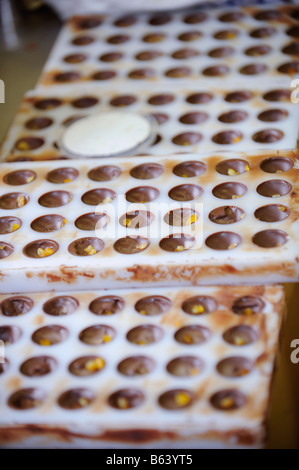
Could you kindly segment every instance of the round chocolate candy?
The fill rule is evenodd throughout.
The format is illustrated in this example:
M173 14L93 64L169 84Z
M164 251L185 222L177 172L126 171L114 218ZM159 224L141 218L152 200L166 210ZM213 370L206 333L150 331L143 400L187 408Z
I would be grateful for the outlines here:
M90 17L86 17L80 20L77 25L77 28L82 29L92 29L97 27L101 25L103 21L103 18L99 16L94 16Z
M233 357L228 357L222 360L216 365L217 372L226 377L241 377L248 374L252 370L254 366L253 361L241 356L231 356Z
M98 297L91 302L89 306L89 310L96 315L110 315L121 312L125 306L125 302L123 298L118 296L112 295L108 295L106 296Z
M219 173L223 175L231 176L238 175L242 174L250 170L250 168L249 164L246 160L238 159L224 159L217 164L215 169Z
M182 48L184 49L180 49L172 53L171 57L178 60L187 59L195 57L199 55L199 53L197 49L189 48Z
M234 249L240 245L242 241L242 240L241 236L236 233L232 232L219 232L211 235L205 240L205 244L210 248L216 250L229 250Z
M47 193L46 193L39 197L38 201L41 206L49 208L54 208L63 206L69 203L72 199L72 195L70 192L64 191L52 191Z
M27 136L29 137L25 137L18 139L15 145L15 148L20 151L26 151L35 150L41 147L45 142L43 138L36 137L34 136Z
M266 11L261 11L257 12L254 16L255 19L259 21L277 21L281 19L282 17L282 15L280 11L276 10L264 10Z
M168 225L175 226L181 226L179 227L191 225L196 222L199 218L199 213L196 211L192 209L188 208L179 208L169 212L164 216L164 220Z
M180 233L182 234L172 234L162 239L159 244L160 248L166 251L171 252L180 252L188 250L193 248L195 244L195 239L193 236L186 234Z
M64 62L74 64L85 62L88 58L87 55L83 54L72 54L65 56L63 59Z
M35 388L25 388L19 390L15 392L9 397L8 402L9 406L18 410L27 410L37 408L43 404L47 396L45 391L41 389Z
M283 48L282 47L282 52L285 54L298 56L299 54L299 42L292 42L288 44Z
M13 253L14 249L14 248L11 244L1 241L0 242L0 260L5 258L9 256Z
M76 114L78 115L73 115L69 117L62 122L63 125L67 127L71 125L80 119L81 119L85 116L83 115L82 115Z
M31 310L32 310L34 303L32 299L28 297L22 296L15 296L7 298L1 302L1 313L6 316L12 317L22 315L27 313Z
M110 219L108 215L104 213L99 213L91 212L93 213L88 213L81 216L77 218L75 222L75 226L81 230L88 231L90 231L104 228L109 223Z
M29 201L29 196L24 193L17 192L13 193L7 193L0 196L0 208L5 210L9 210L18 209L22 207L28 203Z
M146 203L155 200L159 195L159 190L153 187L148 186L144 186L142 187L137 187L127 191L125 196L127 201L131 202L132 203Z
M225 101L232 103L241 103L249 100L253 98L253 94L251 91L245 90L237 90L239 91L234 91L227 94L224 99L225 99Z
M167 93L169 94L164 93L166 94L160 94L151 96L148 100L148 103L155 106L159 106L168 104L174 101L175 100L175 96L172 94Z
M258 28L253 30L250 32L250 36L253 38L265 38L273 36L276 32L277 32L275 28L271 27L261 27L263 28Z
M264 100L272 102L290 102L291 92L290 90L286 89L276 89L265 93L263 96Z
M150 43L155 43L163 41L166 37L166 35L162 33L149 33L151 34L147 34L141 39L145 42Z
M99 204L106 204L112 202L114 198L115 200L116 194L114 191L106 188L97 188L99 189L95 189L85 192L82 197L82 202L88 205L91 205L96 206Z
M192 184L185 184L174 187L170 190L168 194L171 199L178 201L189 201L197 199L202 195L203 191L203 190L200 186Z
M158 401L160 406L169 410L177 410L184 409L190 406L194 403L196 399L196 395L192 391L185 389L175 389L164 392L161 396L160 394Z
M290 210L287 206L279 204L272 204L264 206L263 206L257 209L254 213L255 217L259 220L265 222L273 222L282 221L286 219L290 214Z
M129 106L133 104L137 101L136 97L132 95L120 95L122 96L117 96L111 99L110 101L110 105L116 107L125 107Z
M198 375L202 370L204 366L203 361L199 358L195 356L181 356L183 357L178 357L168 362L167 367L167 371L171 374L178 377L186 377Z
M223 64L219 64L219 65L212 66L205 68L202 72L203 75L210 77L216 77L223 76L228 74L230 70L229 67Z
M64 83L69 83L77 81L81 78L81 74L78 72L74 71L71 71L67 72L59 73L54 76L54 80L57 82Z
M117 368L120 373L128 377L133 377L138 376L145 375L151 372L155 367L155 361L149 357L143 356L133 356L124 359L119 363Z
M76 37L72 40L72 44L78 46L86 46L94 42L95 40L95 38L89 35L81 35Z
M121 254L136 254L141 252L147 249L150 244L149 240L147 238L139 236L135 236L131 235L133 236L129 236L121 238L116 241L113 246L115 250L116 251Z
M237 390L233 389L224 389L226 390L221 390L213 394L210 399L211 405L215 408L222 411L228 411L237 409L245 405L246 401L245 395L241 392Z
M118 35L114 35L107 38L106 41L111 44L121 44L125 43L130 40L130 36L126 34L116 34Z
M233 47L229 46L224 46L226 47L221 47L213 49L209 51L208 55L213 58L217 58L228 57L234 54L235 53L235 49Z
M240 68L239 71L241 74L248 75L255 75L265 73L268 69L267 65L260 63L251 63L253 64L248 64Z
M293 75L299 73L299 61L295 61L291 62L285 63L281 65L276 69L281 73Z
M199 31L196 30L192 31L184 32L178 35L177 39L184 42L194 41L197 40L202 37L202 33Z
M292 189L292 186L288 181L275 179L276 180L269 180L262 183L257 187L257 192L261 195L265 197L279 197L287 195Z
M172 20L172 16L169 14L165 13L161 13L151 17L149 20L149 24L153 26L160 26L164 25L168 23Z
M34 130L41 130L50 127L53 123L54 122L53 119L46 117L34 117L36 118L32 118L27 121L26 120L25 126L27 129Z
M199 345L204 343L209 340L212 334L210 329L206 327L198 325L188 325L176 331L174 337L177 342L181 344L188 345Z
M152 179L157 178L162 175L162 174L164 170L163 166L157 163L149 163L145 164L142 164L137 166L130 170L130 175L135 178L138 179Z
M258 119L264 122L275 122L280 121L287 118L288 116L288 112L287 110L279 109L269 109L267 110L262 112L258 115Z
M213 222L217 224L230 224L235 223L243 219L245 215L245 214L244 210L238 207L234 206L224 206L216 208L209 213L209 219Z
M79 175L79 171L74 168L69 167L65 167L63 168L59 168L52 170L48 173L46 177L47 181L48 181L55 184L59 184L68 183L74 181Z
M223 334L223 338L226 342L235 346L245 346L256 342L259 336L258 332L252 326L244 325L237 325L226 330Z
M72 314L78 309L79 303L77 299L73 297L69 296L59 296L51 299L46 302L43 306L43 311L47 314L53 316L63 316L67 315Z
M186 133L179 134L175 136L172 140L172 141L175 145L184 146L196 145L198 143L202 140L202 136L200 133L196 132L184 132Z
M147 345L155 343L161 340L164 334L162 328L158 326L154 325L148 325L144 324L144 325L139 326L132 329L127 333L126 337L128 341L134 344L144 346L142 345Z
M222 199L234 199L239 198L246 194L247 190L247 186L242 183L236 182L226 182L228 183L224 183L220 184L213 188L212 192L215 197Z
M93 392L91 390L84 388L77 388L69 390L64 392L59 396L58 401L59 406L65 409L71 410L75 410L84 408L88 406L93 402L95 397Z
M83 96L79 98L76 98L78 99L72 101L71 104L73 107L81 109L93 107L99 103L99 99L95 97L91 96Z
M186 66L180 66L182 67L177 67L169 69L165 72L165 76L166 76L169 78L182 78L191 75L191 68Z
M38 232L41 232L46 233L56 231L61 229L67 222L67 220L63 217L59 215L55 214L48 214L50 215L46 215L39 217L32 222L30 226L34 230Z
M44 99L39 99L34 102L34 107L40 110L49 110L54 109L62 105L63 105L63 101L61 99L55 98L48 98Z
M242 140L243 136L243 134L239 131L235 130L232 130L228 131L223 131L216 134L212 137L212 141L217 144L222 145L229 145L238 143Z
M121 410L125 410L138 407L142 404L145 398L143 393L139 390L131 388L126 389L122 389L115 392L110 395L108 399L108 404L112 407Z
M299 26L293 26L287 30L286 33L288 35L295 38L299 38Z
M24 375L30 377L40 377L48 374L55 370L58 364L56 359L52 357L48 356L39 356L33 357L28 359L21 364L20 368L20 372Z
M167 297L154 295L156 296L151 296L145 297L139 300L135 305L135 310L142 315L146 315L151 316L167 313L170 309L172 305L171 301Z
M249 56L253 56L254 57L259 56L263 56L269 54L272 50L271 46L270 46L266 44L262 44L260 45L254 46L249 48L245 50L245 54Z
M17 170L6 174L3 178L4 183L11 185L21 185L28 184L35 180L37 176L35 172L31 170Z
M212 313L217 309L218 305L215 299L211 297L207 296L193 296L184 301L181 308L186 313L192 315L199 315L208 313Z
M137 211L132 211L127 213L120 217L119 222L122 226L130 228L138 229L150 225L154 219L154 215L151 212L147 211L135 210Z
M40 240L36 240L29 243L24 247L23 252L26 256L33 258L44 258L50 256L54 254L58 251L59 247L58 243L56 241L47 239L42 239Z
M218 20L222 22L234 22L239 21L244 18L244 13L240 11L230 11L223 14L218 17Z
M105 362L102 357L93 355L86 356L80 357L72 361L68 368L71 374L81 377L88 377L100 372L105 366Z
M206 13L202 11L197 11L199 12L195 12L184 17L183 21L188 24L196 24L204 22L208 17Z
M108 343L113 340L116 335L115 329L107 325L94 325L85 329L80 332L79 337L80 341L86 344L96 346L103 345Z
M35 331L32 336L32 341L37 344L43 346L49 346L61 343L67 339L69 335L69 331L66 328L59 325L47 325Z
M6 372L9 368L10 364L8 360L9 359L4 358L4 362L1 362L0 363L0 375ZM3 361L3 358L1 358L2 360Z
M156 59L159 57L161 57L163 55L161 51L153 50L144 50L146 51L141 51L135 55L136 60L144 61L148 61Z
M269 157L271 158L264 159L260 165L260 167L264 172L271 173L277 173L277 174L288 171L289 170L293 167L294 163L293 162L290 158L286 157Z
M123 54L120 52L109 52L111 53L106 53L100 56L99 59L100 60L104 62L115 62L122 59L123 58Z
M75 240L68 246L68 250L72 255L79 256L90 256L98 253L102 251L104 247L104 243L101 239L93 237L85 237L87 238L83 238Z
M21 219L18 218L13 216L6 216L4 217L0 217L0 234L7 234L12 233L19 229L21 227L22 223Z
M116 71L112 70L101 70L92 74L91 77L92 80L97 80L99 81L108 80L116 77L117 75Z
M153 78L156 74L154 69L150 68L142 68L140 69L136 69L129 72L128 77L132 79L138 79L136 80L143 79L148 79Z
M242 296L244 297L240 297L234 301L232 306L232 310L235 314L242 315L249 315L261 313L265 306L265 305L264 301L259 297L255 296Z
M207 166L205 163L198 161L187 161L180 163L173 168L173 173L178 176L181 177L187 178L191 177L200 176L206 172L207 170Z
M213 99L213 95L211 93L201 92L202 93L197 93L189 95L186 99L187 102L191 104L205 104L212 100Z
M273 230L269 229L271 230L264 230L257 233L253 236L252 240L254 244L260 247L265 248L274 248L282 246L287 243L288 239L288 234L285 232L281 230Z
M120 27L128 27L133 25L137 22L137 18L135 16L131 15L126 15L117 19L114 23L115 26Z
M19 341L22 336L22 331L18 326L12 325L4 325L0 326L0 339L4 344L5 345L16 343L18 341Z
M221 30L216 32L213 36L215 39L222 40L232 40L237 38L239 34L239 31L236 29L229 29L227 30Z
M183 115L179 118L179 121L184 124L200 124L206 121L208 118L209 117L207 113L203 112L190 112L192 113L187 113Z

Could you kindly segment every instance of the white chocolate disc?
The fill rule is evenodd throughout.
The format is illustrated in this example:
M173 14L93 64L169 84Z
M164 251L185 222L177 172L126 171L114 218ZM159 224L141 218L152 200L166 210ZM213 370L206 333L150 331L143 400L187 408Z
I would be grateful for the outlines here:
M150 119L141 115L119 111L108 112L92 115L78 120L68 127L62 136L61 143L63 147L71 156L78 157L95 157L119 155L125 154L128 152L136 151L152 137L152 128Z

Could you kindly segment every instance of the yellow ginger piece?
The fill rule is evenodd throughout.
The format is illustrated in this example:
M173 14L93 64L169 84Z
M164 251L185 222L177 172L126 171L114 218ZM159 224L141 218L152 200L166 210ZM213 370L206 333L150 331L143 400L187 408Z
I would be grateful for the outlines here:
M29 176L27 179L27 183L29 183L34 180L34 176Z
M142 243L138 245L137 248L138 250L142 250L146 248L147 246L147 244L146 243Z
M4 245L0 245L0 249L2 250L6 247Z
M44 338L45 339L41 339L39 343L39 344L43 346L47 346L51 345L51 343L48 339Z
M126 227L130 227L132 224L132 223L131 219L127 218L124 220L124 224Z
M103 198L103 204L104 204L108 203L112 201L112 198L108 197L107 196L104 200Z
M249 171L249 169L250 169L248 165L245 166L245 171Z
M245 340L242 337L238 336L236 338L235 336L234 343L235 345L240 346L244 345L245 344Z
M232 195L232 199L240 198L242 195Z
M105 361L100 357L95 358L97 359L90 360L85 364L85 368L89 371L92 372L103 369L104 365L105 367Z
M190 225L196 222L197 220L197 218L195 214L193 214L187 219L187 223L185 224Z
M20 150L30 150L30 146L27 141L20 140L17 145L17 148Z
M189 395L183 392L180 392L175 395L175 402L178 406L182 407L188 405L186 404L190 403L190 399Z
M280 211L285 212L286 212L287 208L286 210L286 207L285 207L281 205L280 204L279 209Z
M78 401L78 403L79 403L81 407L83 407L87 406L89 402L88 401L86 398L82 397L80 397Z
M178 245L175 249L176 252L184 251L185 249L186 248L182 245Z
M17 230L20 226L20 224L14 223L13 222L12 229L13 232Z
M123 397L119 397L117 400L117 404L119 408L124 409L130 408L129 407L129 403L127 399Z
M188 176L187 174L182 174L181 176L185 178L189 177Z
M103 337L103 342L106 343L111 341L111 337L109 335L105 334Z
M200 314L204 312L204 307L201 305L194 305L192 308L192 313L195 314Z
M63 219L61 224L61 228L66 224L69 222L64 218Z
M253 312L252 308L248 307L244 309L243 312L245 315L252 315L253 313Z
M72 181L73 180L66 178L68 179L64 179L64 183L68 183Z
M49 247L45 248L47 249L39 248L38 247L37 254L40 257L46 257L52 255L54 253L53 249L52 249Z
M227 174L230 176L237 175L240 173L236 171L232 168L229 168Z
M231 31L227 33L226 36L227 39L234 39L236 36L237 35L233 32Z
M16 200L17 206L19 207L23 207L25 204L25 197L21 195L19 195Z
M220 402L220 407L225 409L229 409L230 408L234 405L234 401L232 397L225 397L227 398L223 398Z
M141 310L139 313L142 315L146 315L147 313L145 309Z
M273 193L272 198L276 197L280 197L280 194L274 194Z
M231 249L235 249L233 248L237 247L237 243L231 243L233 244L229 245L228 249L230 250Z
M191 375L197 375L199 372L200 371L196 368L193 368L191 371Z
M193 342L192 338L190 334L185 334L183 337L184 342L188 344L192 344Z
M96 250L92 245L88 245L85 249L84 247L84 251L89 255L93 255L96 254L97 251Z
M241 137L240 136L236 136L233 140L233 143L236 143L240 141L241 139Z

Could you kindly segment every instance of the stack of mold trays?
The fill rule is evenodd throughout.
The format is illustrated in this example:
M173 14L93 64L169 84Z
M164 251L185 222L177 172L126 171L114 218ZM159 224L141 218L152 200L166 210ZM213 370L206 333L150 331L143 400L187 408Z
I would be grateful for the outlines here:
M248 8L228 10L221 9L119 16L91 15L71 18L62 29L35 89L27 93L2 146L0 174L0 337L3 356L0 366L0 442L2 447L159 447L163 448L264 447L266 438L265 422L269 411L270 389L285 306L284 289L277 283L298 281L298 115L289 82L299 73L299 8L282 6L270 9ZM84 116L118 109L155 116L158 130L155 141L142 156L64 161L70 157L61 148L63 130Z

